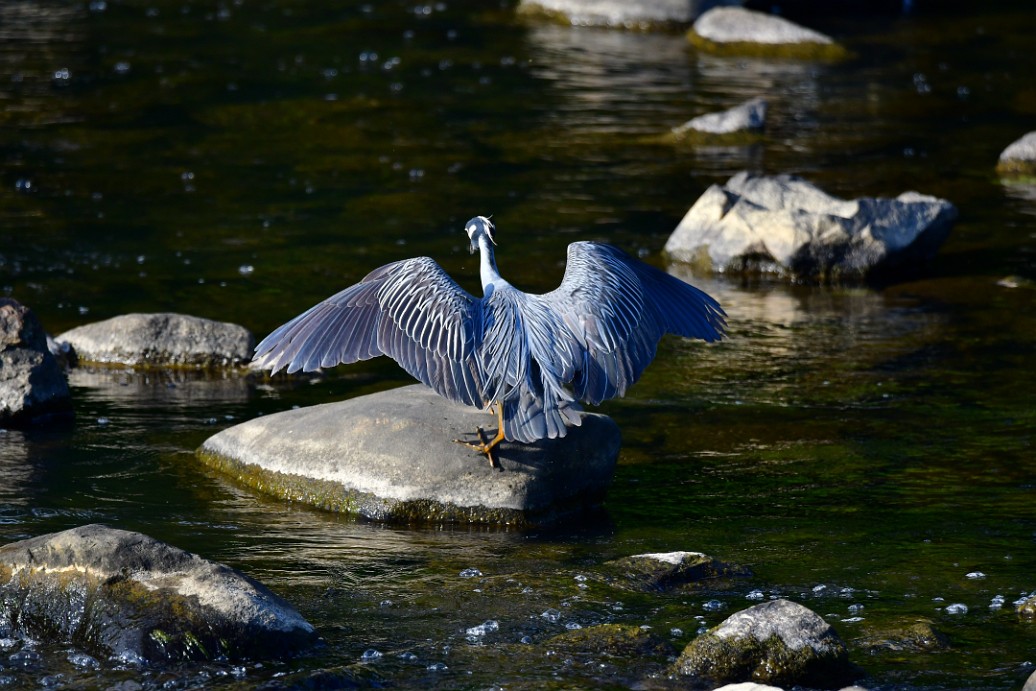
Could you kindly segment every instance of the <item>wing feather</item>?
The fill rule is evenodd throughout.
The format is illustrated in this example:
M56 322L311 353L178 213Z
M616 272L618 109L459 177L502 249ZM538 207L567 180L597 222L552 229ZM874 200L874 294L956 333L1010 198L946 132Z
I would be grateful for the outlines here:
M383 266L367 275L363 280L316 305L274 331L257 346L253 360L260 367L276 371L286 368L289 373L351 363L384 354L393 358L409 373L446 398L478 407L486 405L483 382L479 379L480 369L475 361L476 344L481 341L481 309L478 300L462 289L430 258L420 257Z

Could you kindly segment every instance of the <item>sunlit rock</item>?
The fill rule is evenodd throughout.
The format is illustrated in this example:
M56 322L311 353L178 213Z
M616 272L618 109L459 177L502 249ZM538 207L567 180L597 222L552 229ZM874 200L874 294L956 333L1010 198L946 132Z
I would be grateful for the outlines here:
M282 658L304 649L316 642L315 630L292 607L261 584L229 568L143 535L100 525L89 525L0 546L0 637L15 637L73 646L99 657L152 663L191 660Z
M1036 175L1036 131L1028 133L1008 146L1000 155L996 170L1003 175Z
M128 314L74 328L56 337L58 343L67 342L73 349L78 360L106 364L157 366L201 367L242 366L250 361L255 339L248 330L238 325L174 313Z
M495 434L495 418L490 414L444 400L425 386L414 385L339 402L286 411L257 418L222 431L205 441L197 453L204 462L251 486L287 500L304 502L324 509L361 515L370 519L400 522L448 522L528 525L548 522L599 503L611 481L620 445L619 429L609 417L584 412L581 427L571 427L564 438L522 444L503 442L497 449L500 468L492 468L485 457L453 440L474 440L477 425Z
M602 572L609 576L614 585L640 591L664 591L683 587L708 584L715 585L718 580L749 576L751 572L746 568L722 562L707 555L696 552L678 551L674 552L641 554L610 561L602 565Z
M48 349L47 337L34 313L27 307L10 298L0 298L0 427L28 424L57 416L71 415L71 400L68 385L60 366Z
M829 36L802 26L778 16L739 7L716 7L699 16L688 33L688 40L698 48L714 52L746 54L767 54L791 57L826 59L838 59L846 56L846 51Z
M767 176L740 172L723 185L712 185L692 206L666 243L665 251L672 260L689 264L701 271L739 273L767 272L807 281L856 281L916 271L918 267L931 260L949 233L958 211L949 201L909 191L893 199L864 197L849 201L833 197L803 179L790 175Z
M579 26L600 26L630 28L647 28L658 25L673 24L687 24L704 11L721 4L730 4L735 0L521 0L517 11L521 14L546 17L561 22Z
M736 613L689 644L675 663L674 673L690 677L698 683L709 682L719 684L751 681L782 686L798 685L822 688L837 688L852 681L858 672L849 661L846 647L833 628L818 615L804 606L782 599L762 603Z

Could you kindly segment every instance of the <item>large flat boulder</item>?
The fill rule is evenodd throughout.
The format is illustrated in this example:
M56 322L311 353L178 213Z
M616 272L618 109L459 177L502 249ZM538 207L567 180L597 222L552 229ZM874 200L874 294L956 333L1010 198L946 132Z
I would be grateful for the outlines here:
M71 415L72 406L69 388L61 367L48 349L46 334L35 315L29 308L10 298L0 298L0 427L17 426L38 422L56 415Z
M95 363L138 366L179 367L210 367L244 366L250 361L255 339L248 330L239 325L174 313L139 314L135 313L115 317L74 328L56 337L57 342L70 344L78 360Z
M250 659L280 658L308 647L318 640L314 629L286 602L259 583L223 565L215 563L142 534L98 525L88 525L0 546L0 638L16 637L78 647L95 655L130 663L159 663L183 660Z
M670 258L708 272L767 272L807 281L855 281L916 271L918 267L931 260L949 233L958 211L949 201L909 191L893 199L879 198L838 199L795 175L769 176L740 172L723 185L712 185L691 207L668 240L664 249Z
M287 411L257 418L224 430L205 441L197 452L202 461L257 489L288 500L304 502L328 510L350 513L376 520L400 522L459 522L524 525L546 523L600 503L611 481L620 445L620 432L610 417L583 412L581 427L570 427L566 437L527 444L504 442L497 449L500 468L492 468L485 457L453 440L475 440L476 426L486 427L489 434L495 433L495 418L487 413L449 402L420 384L343 401Z

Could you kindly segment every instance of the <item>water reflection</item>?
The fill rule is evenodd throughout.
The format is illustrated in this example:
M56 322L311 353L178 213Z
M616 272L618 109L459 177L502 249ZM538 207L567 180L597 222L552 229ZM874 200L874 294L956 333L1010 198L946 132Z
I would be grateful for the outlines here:
M25 436L20 430L8 430L0 428L0 510L6 513L10 505L24 506L28 500L27 488L32 484L34 471L28 460ZM3 513L0 513L0 523L4 520Z
M97 367L78 367L70 370L68 376L70 387L88 389L92 400L128 407L191 406L203 407L215 404L239 403L247 401L253 388L252 380L242 372L230 370L212 372L206 371L167 369L143 370Z

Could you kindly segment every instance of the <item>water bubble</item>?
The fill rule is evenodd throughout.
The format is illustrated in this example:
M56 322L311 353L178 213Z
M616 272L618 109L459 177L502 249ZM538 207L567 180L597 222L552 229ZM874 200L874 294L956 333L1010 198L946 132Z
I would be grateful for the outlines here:
M131 69L131 64L126 61L118 61L114 66L114 70L117 74L124 75L129 73Z
M19 178L15 183L15 189L17 192L26 193L32 192L34 188L34 185L31 179L23 178Z
M371 648L364 651L360 658L362 662L372 662L380 659L384 654L375 649Z
M945 609L945 613L953 615L962 615L967 614L968 610L967 606L961 603L955 603L948 605Z
M59 68L53 72L52 76L54 80L60 82L64 82L70 80L71 76L71 71L67 68Z
M576 622L567 622L565 626L567 630L578 630L582 628L582 626Z
M89 10L93 12L104 12L107 8L107 2L104 0L91 0L88 6Z
M427 666L427 671L438 672L447 671L448 667L445 663L437 662Z
M238 271L240 275L245 276L251 276L254 272L254 266L246 264L238 267Z
M96 419L96 423L100 426L106 426L110 423L110 419L106 417L99 417Z
M915 73L913 76L913 83L918 94L926 94L930 93L932 89L926 77L923 73Z
M756 589L748 593L745 597L749 600L763 600L765 596L763 591Z
M841 619L841 622L846 623L854 623L865 620L863 619L865 618L857 616L846 618Z
M974 571L966 574L965 577L966 578L974 580L982 579L986 578L986 574L980 571Z
M523 635L519 640L520 643L528 645L533 643L531 636L527 635Z
M848 607L849 614L859 614L864 608L864 604L853 604Z
M574 580L581 583L585 582L588 580L586 576L581 574L574 576Z
M392 606L392 601L388 599L387 599L380 601L379 606L383 608L387 608Z
M562 615L562 613L557 609L553 608L549 608L542 613L541 617L552 623L555 623L559 621Z
M714 599L705 602L702 606L706 611L720 611L725 607L724 603L718 600Z
M483 575L479 569L472 567L463 570L458 574L462 578L468 578L479 577Z
M418 660L418 656L414 653L409 651L405 651L407 652L400 653L398 657L402 660L406 662L414 662Z
M998 610L1002 608L1005 603L1005 598L1002 594L998 594L993 597L990 603L989 608L991 610Z
M682 637L684 633L682 629L675 627L670 629L670 633L671 637L676 638Z
M814 594L820 594L827 590L827 586L823 584L818 584L811 589Z
M423 178L425 174L424 170L418 168L414 168L409 171L409 179L414 182L419 181Z

